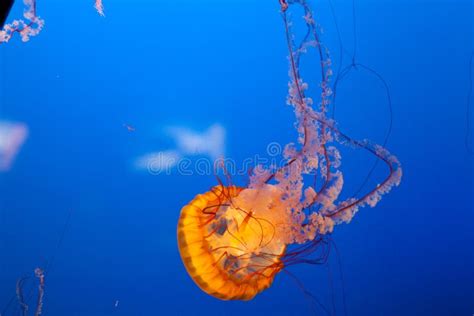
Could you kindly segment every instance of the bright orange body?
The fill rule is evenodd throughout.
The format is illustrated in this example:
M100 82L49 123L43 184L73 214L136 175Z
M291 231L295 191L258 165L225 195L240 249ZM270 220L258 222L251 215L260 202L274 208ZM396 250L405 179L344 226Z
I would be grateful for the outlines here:
M254 216L252 212L238 206L236 200L243 189L235 186L226 187L216 186L210 191L204 194L197 195L191 202L182 209L178 225L178 241L180 254L188 273L201 289L212 296L225 300L248 300L271 285L276 274L284 267L280 259L285 250L285 245L274 239L275 227L269 222Z

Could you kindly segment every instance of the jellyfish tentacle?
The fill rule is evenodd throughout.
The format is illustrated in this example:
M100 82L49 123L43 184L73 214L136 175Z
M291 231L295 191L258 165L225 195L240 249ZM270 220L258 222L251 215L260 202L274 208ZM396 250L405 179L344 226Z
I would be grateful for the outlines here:
M24 0L25 8L23 15L25 20L15 20L9 24L5 24L3 28L0 31L0 44L8 42L17 32L20 35L23 42L27 42L30 38L39 34L42 29L44 25L44 20L37 16L36 9L36 0Z
M288 9L288 2L287 4L286 0L279 0L281 8L281 11L284 12Z
M16 284L16 294L21 312L22 315L25 316L29 313L28 312L29 307L25 300L23 292L23 285L26 280L30 278L28 277L23 277L19 279Z
M369 142L363 142L355 140L351 138L345 134L341 132L335 127L330 124L328 124L320 118L315 116L314 119L318 121L322 124L327 126L329 129L348 143L357 147L362 148L366 150L385 163L389 169L389 175L384 179L382 183L361 198L354 202L331 214L331 216L358 204L360 204L366 199L376 193L379 188L391 183L397 186L401 178L401 173L400 164L397 159L386 150L382 147L378 145L370 145ZM399 170L399 173L394 172Z
M311 308L316 316L316 309L313 302L317 302L315 303L324 311L326 315L331 315L331 314L327 308L320 301L317 297L306 289L301 281L293 274L286 269L284 270L283 270L297 285L306 297L310 300L311 304Z
M352 69L357 69L359 68L364 70L375 76L383 85L385 89L389 114L389 124L382 143L382 146L386 146L391 135L393 122L393 116L392 101L389 86L383 77L376 71L370 67L356 61L357 47L358 39L357 41L356 19L355 0L352 0L353 44L353 50L351 54L342 43L341 35L337 21L334 7L331 0L328 0L336 29L340 48L339 63L337 74L333 87L332 105L332 119L335 119L336 102L337 88L339 83L350 73ZM376 159L373 164L368 173L353 195L358 195L368 182L376 168L380 160ZM349 64L341 70L343 58L343 53L345 53L352 56L350 65Z
M301 122L303 138L301 150L287 163L281 168L269 176L265 183L267 183L274 178L275 173L290 166L295 162L300 160L307 149L308 143L308 129L310 125L308 121L308 117L311 113L311 109L307 104L307 99L301 86L302 82L298 69L302 49L310 43L309 36L312 32L315 44L318 50L320 61L322 82L321 86L322 90L321 95L322 99L321 104L321 113L326 113L328 104L327 97L330 94L327 82L326 67L327 62L325 62L320 40L315 27L315 23L311 11L305 2L296 1L291 3L297 3L302 5L305 11L305 19L307 27L307 32L304 38L295 51L293 48L293 43L289 24L286 12L282 13L285 29L287 46L289 51L290 69L290 75L292 82L290 85L290 96L291 94L291 86L295 86L297 100L290 98L289 102L294 104L297 110L301 112L303 117ZM330 172L330 162L327 151L326 145L327 139L325 129L321 131L321 146L326 167L325 181L320 190L321 192L327 185Z
M40 268L36 268L35 271L35 275L38 280L39 284L38 285L38 292L37 303L35 312L34 316L38 316L42 314L43 302L45 283L45 281L44 270Z

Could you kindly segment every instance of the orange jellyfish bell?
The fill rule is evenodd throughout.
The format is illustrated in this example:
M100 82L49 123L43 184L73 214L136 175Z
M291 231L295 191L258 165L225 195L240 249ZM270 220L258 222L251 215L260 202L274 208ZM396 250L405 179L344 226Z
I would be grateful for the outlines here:
M183 207L178 224L178 243L181 256L188 273L201 289L212 296L225 300L249 300L272 284L274 277L284 267L280 259L284 253L286 247L283 240L278 239L278 227L284 219L278 217L285 213L277 204L281 194L275 186L268 185L259 190L220 185L213 188L208 192L196 196L190 203Z

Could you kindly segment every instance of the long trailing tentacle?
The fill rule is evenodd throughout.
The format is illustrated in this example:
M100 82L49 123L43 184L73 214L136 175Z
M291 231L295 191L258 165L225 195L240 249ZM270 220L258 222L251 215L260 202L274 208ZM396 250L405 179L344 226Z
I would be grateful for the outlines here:
M399 161L383 147L366 141L357 141L340 132L333 120L327 118L328 97L332 94L328 82L329 78L332 73L330 67L330 60L321 43L311 9L305 0L292 0L286 3L290 6L296 4L303 7L305 14L304 18L307 28L307 32L299 46L294 45L287 14L287 6L282 12L289 54L291 78L289 104L293 105L299 121L299 131L302 135L301 149L293 154L287 164L276 172L280 172L295 162L301 162L305 159L311 159L308 154L315 154L319 156L319 160L325 163L321 167L321 175L325 180L318 192L311 206L325 197L329 197L327 205L335 205L330 209L326 209L321 212L323 216L331 218L336 222L349 221L360 206L368 205L373 206L379 201L381 196L389 191L393 185L398 185L401 177L401 170ZM388 169L388 175L380 184L361 197L353 198L334 204L341 190L342 182L336 187L331 183L337 175L342 179L342 173L336 170L338 163L331 164L331 159L328 153L327 144L331 139L342 144L364 149L376 157L376 161L354 196L356 196L368 181L379 162L385 163ZM305 53L307 47L315 47L319 55L321 66L321 101L318 111L313 110L311 99L307 98L304 91L307 87L303 81L298 70L301 56ZM355 53L353 63L371 73L384 83L387 93L391 113L391 100L388 85L378 73L363 64L355 63ZM392 119L390 119L390 125L383 144L385 146L391 131ZM342 69L342 74L346 75L350 68ZM319 146L319 150L311 150L311 146ZM316 134L311 135L311 129L316 129ZM336 171L335 175L331 171Z
M381 82L384 87L387 99L387 103L389 118L389 123L383 139L382 146L386 146L391 135L393 122L393 111L391 93L388 85L386 81L382 76L382 75L372 68L357 61L357 47L358 39L357 34L356 11L355 0L352 0L352 15L353 47L352 54L343 45L337 20L334 6L331 0L328 0L336 29L340 49L338 71L337 71L333 86L332 105L332 114L331 116L333 120L335 119L336 109L336 101L338 86L352 70L363 70L376 77ZM368 173L354 193L353 196L357 196L366 185L372 176L380 161L380 160L376 158ZM351 56L351 63L342 68L343 56L344 52L345 53Z

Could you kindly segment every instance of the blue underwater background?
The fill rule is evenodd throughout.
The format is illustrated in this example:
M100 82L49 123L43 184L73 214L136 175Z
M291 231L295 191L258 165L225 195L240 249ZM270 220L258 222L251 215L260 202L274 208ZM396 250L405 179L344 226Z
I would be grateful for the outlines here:
M176 227L181 207L217 183L213 175L154 174L134 167L133 160L144 153L169 149L175 144L161 132L165 126L181 126L201 132L216 123L226 129L225 156L239 162L258 154L265 157L267 145L272 142L284 144L296 140L293 111L285 103L288 78L287 50L278 1L104 0L106 18L99 16L89 1L37 0L38 14L47 21L44 30L25 44L17 37L0 46L0 120L23 122L29 126L29 135L10 171L0 173L0 309L4 308L15 293L16 279L52 262L47 273L43 315L307 315L312 313L310 301L293 279L280 272L271 287L250 301L220 301L202 292L187 274L177 250ZM356 60L380 73L390 87L393 111L393 129L386 147L400 159L404 173L401 185L393 189L375 208L362 208L350 224L337 226L332 236L340 256L333 251L326 265L297 265L289 269L318 300L338 315L472 315L474 311L474 159L465 146L469 76L469 60L474 47L474 3L468 0L355 0L355 17L351 0L332 0L342 47L328 0L310 1L323 31L322 40L331 52L335 73L342 64L350 64L356 27ZM341 130L357 139L367 138L382 144L390 120L384 85L372 74L359 67L352 70L337 87L336 118ZM348 192L356 190L372 165L374 159L357 150L343 149L342 165ZM318 78L310 57L301 66L304 77ZM22 3L17 1L9 20L22 15ZM380 166L373 175L371 185L383 178L385 170ZM3 316L19 314L16 300ZM297 22L302 12L293 11L290 16ZM244 176L233 179L237 184L245 185ZM320 307L316 314L327 315ZM124 123L136 130L128 131Z

